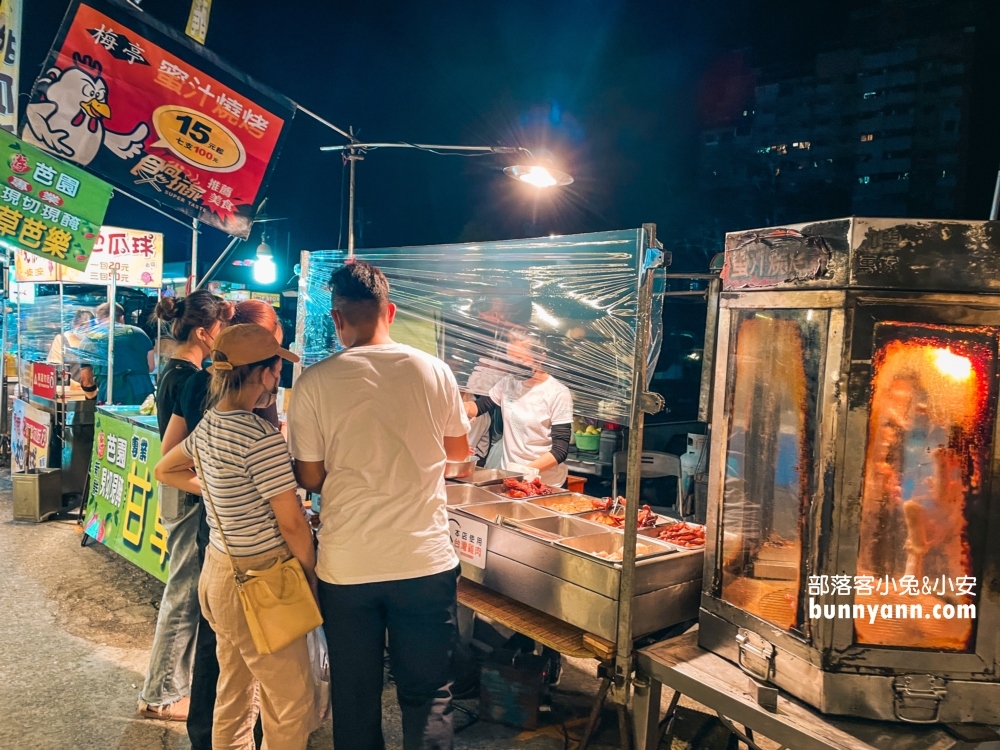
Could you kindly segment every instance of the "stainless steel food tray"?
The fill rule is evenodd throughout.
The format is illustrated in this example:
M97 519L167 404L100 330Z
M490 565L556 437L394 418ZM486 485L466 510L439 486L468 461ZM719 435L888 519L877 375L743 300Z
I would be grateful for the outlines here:
M625 541L622 533L569 514L558 514L544 507L544 503L567 495L537 498L530 502L506 500L472 485L451 485L449 513L457 523L462 516L488 524L484 569L462 561L462 576L612 642L617 636L618 600L621 582L621 564L591 554L598 549L616 550ZM704 557L703 551L679 549L643 536L640 543L657 550L657 554L640 557L636 562L632 607L633 631L636 638L697 617ZM475 504L454 505L462 489ZM494 502L478 503L483 494L489 496Z
M620 565L622 561L609 559L598 554L600 552L611 554L621 553L624 546L624 533L609 529L595 534L563 539L557 542L558 545L594 557L602 562L613 565ZM637 560L643 560L657 557L662 555L675 554L680 549L648 537L642 537L637 540Z
M523 501L545 508L554 512L566 515L575 515L595 511L592 502L600 499L578 493L572 493L568 492L560 495L541 496L531 498L527 498ZM561 510L555 507L568 502L577 502L590 504L590 508L584 508L580 510Z
M571 494L568 489L550 486L548 485L543 485L550 493L545 495L522 498L511 498L504 493L502 482L501 483L488 485L483 488L493 493L507 499L518 500L522 501L548 497L556 497Z
M483 503L493 503L497 501L497 496L478 487L468 484L446 484L445 488L446 492L448 507L454 507L468 505L473 505Z
M617 527L604 524L597 520L598 517L610 515L608 511L592 510L594 511L586 511L576 515L584 520L597 524L606 529L614 529L621 530L622 527ZM664 526L670 525L677 522L676 520L661 514L657 514L657 521L653 527L644 527L643 530L650 529L655 529ZM615 517L624 520L624 516L620 514L615 514Z
M504 479L510 478L519 480L523 479L523 474L505 470L495 469L477 468L470 477L456 477L451 481L473 485L479 487L503 483Z
M562 518L555 514L542 508L514 500L502 500L486 503L471 505L462 508L466 513L498 524L500 518L518 521L525 521L546 518ZM497 496L491 496L495 501Z

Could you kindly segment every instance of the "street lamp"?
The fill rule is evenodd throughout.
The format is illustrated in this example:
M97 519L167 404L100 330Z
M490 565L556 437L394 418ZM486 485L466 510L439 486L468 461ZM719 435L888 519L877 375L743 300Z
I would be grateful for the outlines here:
M350 165L349 210L348 225L348 258L354 255L355 162L363 160L363 154L368 151L380 148L404 148L420 150L440 154L486 153L528 157L524 163L516 163L503 169L505 175L539 189L570 185L574 179L569 173L541 163L528 149L520 147L498 146L475 146L424 144L401 142L358 143L353 141L349 144L320 147L323 152L347 152L346 158Z
M256 282L262 285L270 285L275 283L277 276L277 268L273 258L273 253L271 248L266 241L266 235L262 234L261 242L256 251L256 259L253 265L253 275Z

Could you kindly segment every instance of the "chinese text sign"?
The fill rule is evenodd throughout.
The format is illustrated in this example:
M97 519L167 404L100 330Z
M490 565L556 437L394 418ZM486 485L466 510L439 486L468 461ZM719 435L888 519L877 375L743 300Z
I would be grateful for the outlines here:
M0 5L0 128L11 133L16 132L18 113L19 73L23 0L1 0Z
M200 46L144 14L111 0L81 0L71 5L42 77L36 82L27 108L22 138L81 165L135 194L187 215L236 236L246 238L288 123L294 115L294 104L231 69Z
M111 186L74 165L61 161L0 129L0 242L22 249L58 264L81 270L86 267L112 194Z
M155 432L98 411L96 418L94 443L91 464L90 487L85 514L85 533L118 553L165 583L168 572L167 532L160 520L157 482L153 476L153 468L160 458L160 440Z
M163 247L163 235L159 233L104 226L100 230L86 269L81 271L58 265L22 251L15 255L16 281L21 282L45 283L50 282L83 283L108 286L113 272L117 275L116 284L120 286L158 289L162 283Z

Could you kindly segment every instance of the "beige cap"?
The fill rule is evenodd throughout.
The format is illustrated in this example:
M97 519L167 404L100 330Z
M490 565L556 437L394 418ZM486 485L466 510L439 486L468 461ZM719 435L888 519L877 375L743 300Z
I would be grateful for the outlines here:
M214 341L212 347L212 365L210 369L230 370L236 367L264 361L276 356L293 363L299 362L299 357L291 352L280 347L272 332L261 326L254 324L239 324L225 328Z

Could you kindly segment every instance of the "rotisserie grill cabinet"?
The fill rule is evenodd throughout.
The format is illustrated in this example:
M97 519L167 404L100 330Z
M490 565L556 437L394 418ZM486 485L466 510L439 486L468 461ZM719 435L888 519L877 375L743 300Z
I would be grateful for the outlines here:
M774 684L827 713L912 722L1000 722L1000 640L998 562L1000 554L1000 479L997 449L997 382L1000 329L1000 223L856 218L728 234L712 406L708 534L700 618L700 644L740 665L751 677Z

